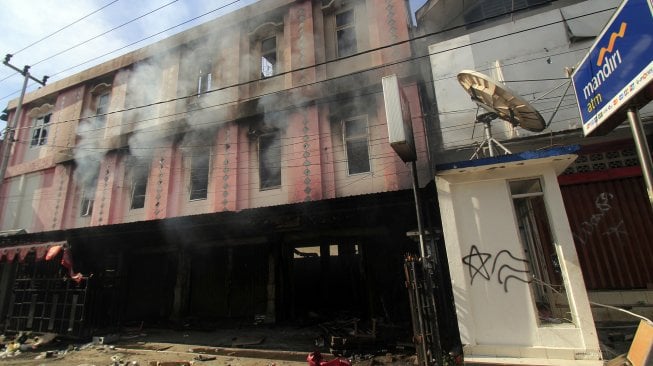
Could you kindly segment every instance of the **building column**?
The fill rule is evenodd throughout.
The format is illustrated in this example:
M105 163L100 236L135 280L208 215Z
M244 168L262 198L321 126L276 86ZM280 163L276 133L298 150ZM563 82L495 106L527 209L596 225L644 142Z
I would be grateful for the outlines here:
M272 243L271 248L268 255L268 270L267 293L267 298L265 323L269 323L272 324L276 322L276 271L278 260L277 254L278 252L276 243Z
M191 257L186 249L182 247L178 249L177 273L174 291L172 318L175 320L180 320L188 313L189 303L190 276L191 264Z

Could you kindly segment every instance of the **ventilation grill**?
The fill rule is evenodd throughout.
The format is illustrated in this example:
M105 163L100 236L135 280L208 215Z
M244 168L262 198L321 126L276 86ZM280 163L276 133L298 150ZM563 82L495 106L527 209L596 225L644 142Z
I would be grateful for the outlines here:
M568 167L563 174L564 175L579 173L586 173L596 171L603 171L611 169L628 167L639 166L638 158L634 149L632 148L615 151L611 151L600 153L595 153L583 155L580 155L573 164Z

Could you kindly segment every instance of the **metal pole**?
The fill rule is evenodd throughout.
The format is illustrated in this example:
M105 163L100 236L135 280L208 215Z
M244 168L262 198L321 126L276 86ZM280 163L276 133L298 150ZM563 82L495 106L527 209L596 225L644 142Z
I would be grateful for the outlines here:
M491 129L490 122L484 122L484 135L486 140L488 144L488 146L490 157L494 157L495 156L494 151L492 135Z
M628 117L633 135L643 175L647 190L650 205L653 207L653 165L651 159L651 155L644 130L640 118L638 109L635 107L630 107L627 112Z
M30 76L28 70L30 66L25 66L24 71L23 69L24 80L21 92L15 112L8 126L2 153L2 159L0 167L0 188L3 185L9 158L14 139L15 129L19 120L19 118L25 93Z
M24 80L16 110L10 122L7 127L7 131L3 145L0 166L0 188L2 187L8 165L9 158L14 140L15 129L20 119L20 115L27 86L29 79L31 79L41 85L44 86L49 76L44 76L41 80L34 78L29 72L30 66L26 65L22 70L10 64L9 62L12 56L11 54L6 54L3 64L16 71L24 76Z
M419 187L417 171L416 162L412 160L411 165L412 181L413 189L416 211L418 230L419 242L419 247L421 260L425 269L426 263L426 253L424 239L424 233L422 223L422 216L421 201L419 195Z

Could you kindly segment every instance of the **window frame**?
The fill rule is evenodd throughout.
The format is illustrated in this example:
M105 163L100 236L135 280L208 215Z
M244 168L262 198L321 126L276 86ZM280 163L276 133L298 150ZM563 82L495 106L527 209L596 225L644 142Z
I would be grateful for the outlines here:
M147 195L147 191L149 178L149 166L145 168L146 174L134 174L132 169L131 178L130 203L130 210L144 209ZM143 186L142 194L136 194L137 188ZM135 207L135 202L142 203L139 207ZM135 197L138 197L139 201L135 201ZM135 169L136 167L131 168Z
M560 262L555 249L555 235L552 228L550 211L546 201L545 182L543 177L538 176L507 180L508 192L510 194L513 213L521 247L525 254L525 259L528 276L530 277L529 286L535 307L537 312L544 311L551 311L556 308L556 296L562 294L569 301L563 276L561 272L557 273L560 290L554 288L552 276L556 277L556 272L560 271ZM555 322L551 323L549 317L538 316L538 326L559 324ZM538 182L537 186L516 185L515 183L527 183L529 182ZM570 323L567 319L561 319L563 323ZM541 210L536 211L538 204ZM533 200L539 200L535 205ZM547 246L552 247L547 251Z
M354 7L344 9L337 11L334 15L334 21L335 43L336 58L342 58L350 56L356 54L358 51L358 43L356 25L356 13ZM353 36L353 50L351 45L341 49L340 38L339 36L340 32L344 32L346 31L348 35L350 31ZM351 22L342 25L338 25L338 20L339 16L343 15L351 12Z
M200 65L200 66L197 70L197 81L196 90L197 97L200 97L212 90L213 75L214 63L208 60L204 60Z
M100 93L94 96L95 116L96 125L99 127L106 127L107 114L109 109L111 96L111 92L108 90Z
M274 76L278 74L279 55L278 54L278 43L277 34L272 35L267 37L262 38L259 43L261 63L260 68L260 75L262 79L266 79ZM274 40L274 44L272 48L268 50L264 49L265 43L272 40ZM270 65L271 71L268 76L265 71L265 64L266 60ZM266 56L274 54L274 63L270 63Z
M52 116L52 112L38 116L40 117L33 118L31 138L29 148L38 148L42 146L47 144L48 135L50 123Z
M92 215L99 176L100 171L98 166L97 169L94 174L94 175L88 184L82 183L81 194L80 217L87 217Z
M342 120L341 123L343 143L343 148L347 165L347 174L348 176L371 173L372 171L372 165L369 140L370 136L369 129L369 120L367 115L357 115ZM352 164L351 164L349 144L350 142L354 143L364 141L365 143L367 158L367 170L364 170L352 172ZM347 131L347 124L354 121L362 121L365 125L365 132L352 136L348 136Z
M257 141L258 176L259 180L259 190L262 191L266 190L277 189L282 186L282 152L281 135L280 131L273 131L269 132L265 132L258 136ZM270 159L263 159L261 154L263 147L263 140L269 139L273 142L267 148L275 148L279 151L275 156L275 161L270 164ZM269 170L274 170L274 172L268 173ZM265 171L265 176L263 175Z
M211 156L210 149L194 150L188 157L189 161L189 177L188 179L189 201L200 201L208 199L208 190L210 181L211 161L212 161ZM205 173L201 174L197 172L198 169L207 171ZM201 187L199 188L195 185L201 182ZM198 162L202 162L202 166L197 166ZM208 154L203 154L203 152L208 152Z

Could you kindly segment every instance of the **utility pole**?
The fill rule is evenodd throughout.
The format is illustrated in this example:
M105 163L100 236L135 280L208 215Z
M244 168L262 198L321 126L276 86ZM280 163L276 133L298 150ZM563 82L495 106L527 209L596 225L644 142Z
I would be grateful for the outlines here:
M24 80L21 92L16 109L16 110L8 124L6 130L5 140L2 146L2 151L0 163L0 188L2 187L8 165L9 158L14 140L15 131L18 121L20 121L20 116L22 105L28 82L31 79L44 87L49 76L43 76L42 80L34 78L29 72L30 66L26 65L22 70L10 64L9 61L13 55L7 54L4 59L3 64L9 67L24 76Z

